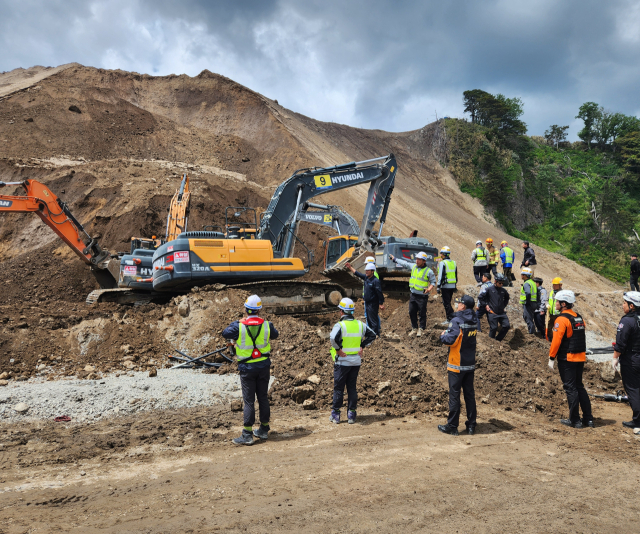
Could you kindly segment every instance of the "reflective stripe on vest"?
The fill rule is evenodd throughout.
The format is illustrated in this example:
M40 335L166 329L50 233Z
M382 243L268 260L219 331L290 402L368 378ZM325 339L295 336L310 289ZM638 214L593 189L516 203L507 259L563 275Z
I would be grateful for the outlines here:
M487 259L486 255L485 254L485 250L483 249L477 248L475 249L476 255L476 261L486 261Z
M456 273L456 262L447 258L446 260L443 260L445 267L446 280L445 283L450 284L457 284Z
M521 304L526 304L526 295L524 287L526 285L530 285L530 302L537 302L537 298L538 294L537 285L531 279L527 279L521 288L521 292L520 299Z
M507 264L513 264L514 262L514 251L508 247L504 247L503 250L505 253L505 258L504 263Z
M340 325L342 338L342 350L347 356L352 355L356 355L360 352L362 338L364 334L364 324L357 320L352 320L348 321L340 321L338 324ZM337 352L335 348L332 346L330 352L334 362L335 360L336 362Z
M555 290L551 290L549 295L548 304L549 313L552 315L556 315L558 313L555 306L556 305L556 301L554 297L555 295Z
M375 278L379 279L379 275L378 275L377 271L374 271L374 274ZM364 299L365 289L364 291L364 287L363 285L363 290L362 295Z
M475 370L476 366L475 365L467 366L458 366L448 363L447 366L448 369L454 369L460 371L471 371Z
M238 360L244 360L250 357L250 362L254 363L266 360L269 357L264 355L270 353L271 348L270 343L270 330L268 321L264 321L261 325L254 325L246 326L243 322L239 322L239 335L236 344L236 356ZM261 329L256 338L255 347L251 338L248 332L248 328ZM254 348L257 348L263 355L263 357L257 358L251 358Z
M489 263L492 264L496 264L499 258L500 252L494 248L493 251L489 251Z
M414 265L411 272L410 284L410 288L418 290L422 292L429 286L428 275L431 270L430 268L426 266L421 269Z

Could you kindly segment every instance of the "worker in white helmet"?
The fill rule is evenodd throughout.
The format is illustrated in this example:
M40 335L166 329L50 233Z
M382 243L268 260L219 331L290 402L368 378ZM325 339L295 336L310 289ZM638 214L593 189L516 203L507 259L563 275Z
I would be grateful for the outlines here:
M237 359L244 404L244 423L242 435L232 440L235 444L244 445L253 445L253 436L266 440L270 429L270 409L268 395L271 362L270 357L271 348L270 340L277 339L279 334L274 325L270 322L259 317L259 312L262 308L261 298L256 295L251 295L245 302L246 317L239 321L232 322L221 334L224 338L233 342ZM259 405L260 424L257 430L252 430L255 422L255 404L256 397Z
M441 296L446 316L447 323L453 318L454 314L453 308L451 302L454 292L457 291L457 265L455 261L450 258L451 250L449 246L443 246L440 251L440 261L438 266L437 283L437 288Z
M486 248L484 248L482 240L476 240L476 248L473 250L471 258L473 263L473 271L478 287L482 286L482 274L489 270L489 254Z
M418 337L422 336L426 328L427 312L427 307L429 295L436 285L436 277L431 268L427 266L427 260L432 259L424 252L420 252L415 255L415 262L411 262L403 259L397 258L389 253L389 258L396 264L411 270L411 277L409 282L410 290L409 313L412 329L408 336L413 336L414 334Z
M348 397L348 421L351 425L356 422L357 398L357 379L361 364L361 358L364 348L370 345L377 337L374 331L365 324L354 318L355 307L353 301L348 298L343 298L337 307L342 311L340 321L334 325L330 335L331 347L330 351L334 364L334 383L332 409L330 421L336 424L340 423L340 411L343 405L344 390L346 386Z
M379 310L384 308L384 297L380 281L376 276L376 267L374 263L367 263L365 266L365 274L358 272L348 261L345 266L349 270L356 276L362 279L364 283L364 292L363 296L365 307L365 316L368 326L378 335L380 335L381 323L379 315Z

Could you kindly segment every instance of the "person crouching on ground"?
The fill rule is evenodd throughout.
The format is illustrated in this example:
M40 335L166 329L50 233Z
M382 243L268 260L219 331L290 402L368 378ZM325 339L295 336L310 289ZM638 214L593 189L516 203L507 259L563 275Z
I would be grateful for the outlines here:
M350 298L343 298L338 307L342 312L340 321L334 325L330 335L331 348L330 352L334 363L334 383L332 411L329 422L340 423L340 411L343 405L344 390L346 385L348 396L348 421L350 425L356 422L357 398L357 379L361 364L361 358L364 348L370 345L377 337L374 331L365 324L354 318L355 305Z
M258 316L259 311L262 307L261 300L257 295L252 295L245 302L246 317L239 321L234 321L223 331L222 336L226 339L234 342L242 391L244 407L244 425L242 435L237 438L233 439L233 443L240 445L253 445L253 436L264 440L268 438L270 415L270 407L268 397L271 364L270 355L271 348L270 340L278 338L279 334L274 325ZM260 427L253 431L255 419L255 404L256 397L259 405Z
M447 366L449 386L449 417L446 425L438 425L438 431L453 435L458 435L459 418L461 409L460 398L461 388L463 392L467 415L466 427L469 435L473 435L475 431L477 414L474 387L474 380L477 332L477 320L474 311L475 302L472 296L466 295L456 300L457 306L457 311L451 321L449 328L441 333L440 341L444 344L449 346L448 362Z

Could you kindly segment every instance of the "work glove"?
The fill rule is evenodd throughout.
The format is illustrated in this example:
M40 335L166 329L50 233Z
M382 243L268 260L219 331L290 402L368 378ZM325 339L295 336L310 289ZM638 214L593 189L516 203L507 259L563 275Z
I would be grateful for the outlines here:
M554 370L554 366L555 360L553 359L549 359L548 365L550 370L552 371Z
M611 363L614 373L617 371L617 368L619 364L619 358L615 358L614 356Z

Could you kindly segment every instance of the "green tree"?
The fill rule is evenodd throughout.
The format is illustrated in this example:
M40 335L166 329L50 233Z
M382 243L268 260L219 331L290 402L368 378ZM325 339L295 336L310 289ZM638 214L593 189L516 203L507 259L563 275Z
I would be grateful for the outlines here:
M546 130L544 134L545 139L551 144L556 147L557 151L560 142L566 141L567 135L567 130L569 129L569 125L565 126L552 125L549 130Z
M601 116L601 108L596 102L585 102L579 109L579 113L575 118L583 119L584 125L583 129L578 132L578 137L584 141L587 145L588 149L590 149L592 140L596 137L595 129L595 125Z
M628 172L635 175L640 175L640 131L633 131L623 136L618 137L614 143L621 149L621 158L623 162L624 169Z
M478 112L481 106L481 100L487 95L491 96L490 94L484 91L479 89L469 90L463 92L463 102L465 106L464 111L465 113L469 113L471 116L471 123L478 123Z

